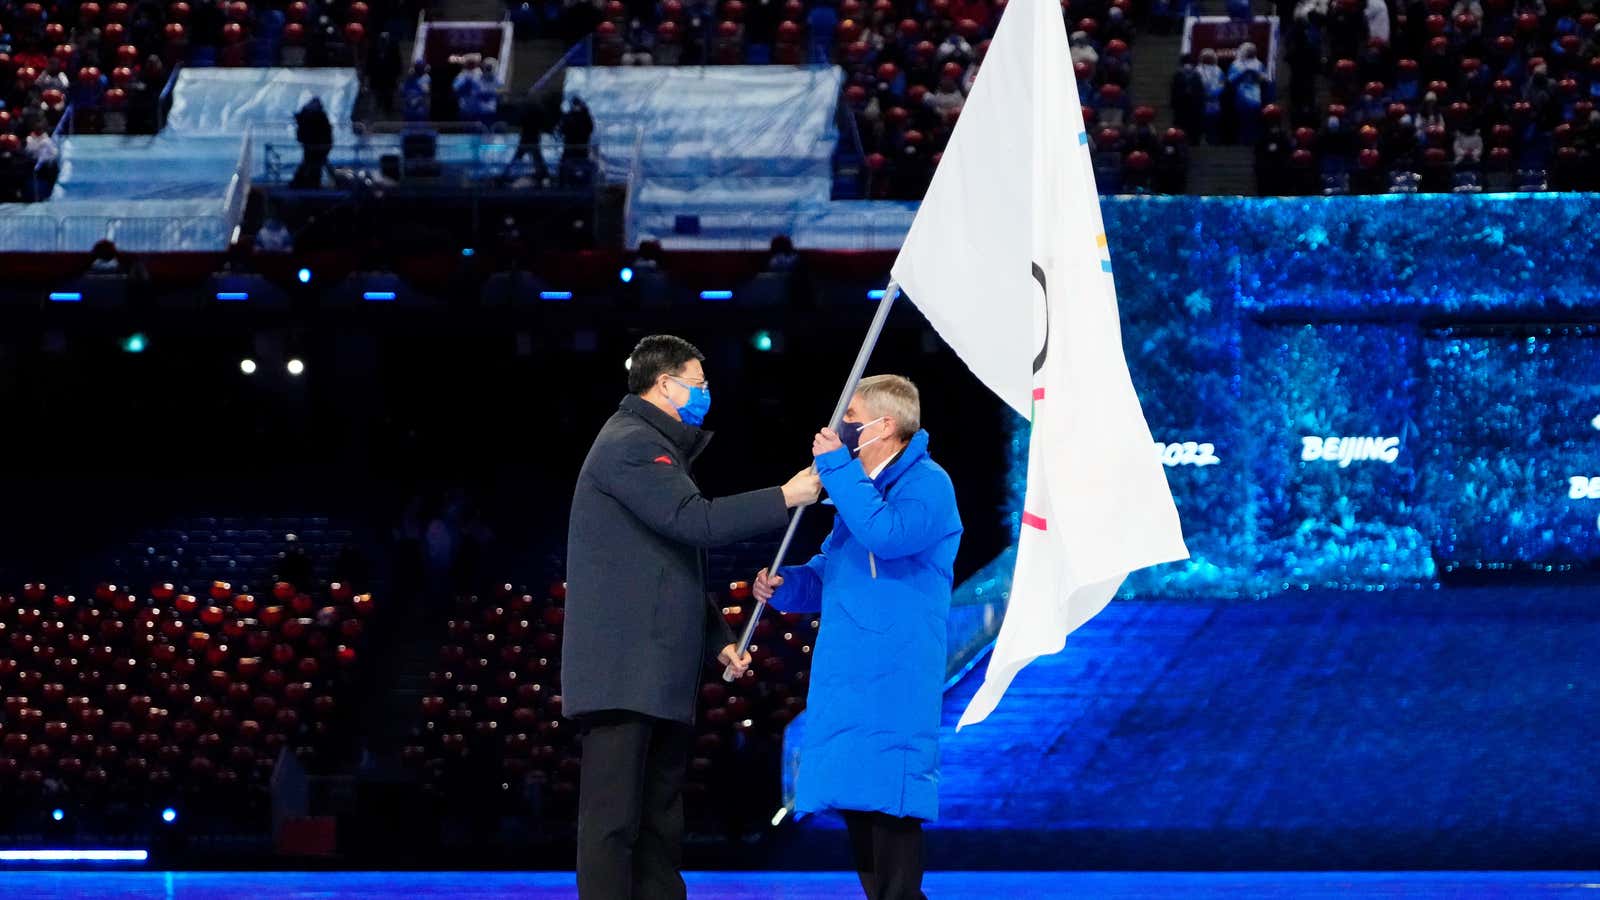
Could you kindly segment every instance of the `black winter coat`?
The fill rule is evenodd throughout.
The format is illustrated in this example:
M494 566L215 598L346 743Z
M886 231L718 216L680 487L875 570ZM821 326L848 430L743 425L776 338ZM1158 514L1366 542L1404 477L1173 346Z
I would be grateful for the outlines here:
M566 612L562 661L563 712L570 717L606 710L628 710L663 719L692 723L702 669L709 657L735 638L704 586L704 550L785 528L788 514L780 488L774 487L717 499L703 497L688 470L710 439L710 433L676 420L639 397L629 395L599 432L580 470L569 521Z

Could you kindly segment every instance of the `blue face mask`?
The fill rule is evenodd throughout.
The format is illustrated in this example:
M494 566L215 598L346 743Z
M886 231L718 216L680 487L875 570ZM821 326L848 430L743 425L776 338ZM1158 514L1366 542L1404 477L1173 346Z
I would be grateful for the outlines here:
M689 391L689 400L685 405L679 406L673 401L683 422L692 426L701 426L711 406L711 396L708 386L692 386L674 377L672 380Z
M882 439L885 435L881 435L870 440L864 445L860 443L861 434L865 429L883 421L887 417L882 417L865 423L851 422L847 421L841 422L837 433L843 445L854 455L858 455L862 448Z

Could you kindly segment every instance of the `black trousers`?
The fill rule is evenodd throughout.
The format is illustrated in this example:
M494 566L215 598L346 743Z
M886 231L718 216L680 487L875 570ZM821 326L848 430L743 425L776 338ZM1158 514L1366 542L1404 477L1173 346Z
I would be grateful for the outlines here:
M926 900L921 888L924 865L922 823L921 819L896 817L879 812L842 811L850 839L855 866L868 900Z
M682 793L692 741L691 726L621 710L584 716L577 839L577 876L579 897L583 900L682 900L687 894L680 872L684 821Z

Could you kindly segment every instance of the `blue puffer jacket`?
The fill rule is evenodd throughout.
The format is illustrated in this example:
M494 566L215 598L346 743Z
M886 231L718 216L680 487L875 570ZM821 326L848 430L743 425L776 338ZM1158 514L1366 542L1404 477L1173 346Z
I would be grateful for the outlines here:
M797 789L797 811L848 810L873 811L928 820L937 818L938 740L947 649L946 621L951 599L952 569L962 531L952 483L944 470L929 458L927 433L919 430L901 456L872 481L848 450L838 449L815 459L819 475L838 511L834 527L819 553L804 565L781 568L785 582L771 601L781 611L823 613L813 659Z

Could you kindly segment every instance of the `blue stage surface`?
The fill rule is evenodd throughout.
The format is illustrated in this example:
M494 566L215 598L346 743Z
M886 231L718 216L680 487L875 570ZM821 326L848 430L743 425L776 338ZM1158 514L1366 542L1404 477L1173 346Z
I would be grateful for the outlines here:
M1099 873L930 873L923 886L931 900L961 900L1026 895L1032 900L1087 897L1099 900L1183 897L1189 900L1271 898L1379 897L1384 898L1548 898L1598 895L1600 873ZM190 872L89 873L83 872L0 873L0 889L12 896L41 900L96 898L103 900L255 900L267 896L284 900L374 900L403 896L418 900L447 897L462 900L552 900L577 896L571 873L492 873L296 872L274 873ZM689 896L695 900L841 900L863 896L854 873L689 873Z
M1594 585L1553 586L1544 585L1281 594L1259 601L1119 600L1069 638L1065 651L1024 669L991 719L957 733L954 724L982 678L982 664L947 694L941 740L941 818L929 832L929 858L943 869L1232 870L1589 869L1600 859L1600 759L1592 750L1600 738L1600 614ZM772 867L795 868L806 858L836 869L847 866L845 838L835 818L809 817L783 838L790 853Z

